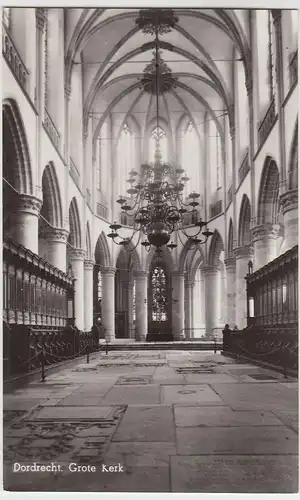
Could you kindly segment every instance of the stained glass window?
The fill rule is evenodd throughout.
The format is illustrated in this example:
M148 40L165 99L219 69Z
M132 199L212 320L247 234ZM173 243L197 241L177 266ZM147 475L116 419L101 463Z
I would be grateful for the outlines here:
M156 266L153 270L151 276L152 305L152 321L167 321L167 285L166 274L161 266Z
M159 127L155 127L152 132L151 134L150 147L150 162L154 162L155 157L155 153L157 140L159 140L160 151L161 153L161 158L163 162L167 162L168 157L167 150L167 139L166 134L163 129Z
M127 124L124 124L123 126L118 145L118 162L120 170L120 174L119 189L119 194L123 196L127 194L127 190L130 187L126 181L127 181L129 175L129 171L134 167L133 162L133 138L130 130Z
M190 121L187 128L183 133L182 139L181 156L181 165L187 175L191 179L186 183L185 188L183 193L185 198L189 197L188 196L193 190L198 191L200 187L199 184L200 164L200 160L199 141L196 130Z

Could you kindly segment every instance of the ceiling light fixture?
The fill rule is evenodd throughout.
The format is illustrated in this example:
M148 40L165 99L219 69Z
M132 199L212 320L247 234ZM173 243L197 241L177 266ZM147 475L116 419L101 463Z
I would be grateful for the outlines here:
M171 165L162 161L159 140L159 135L157 133L154 163L142 164L140 174L133 169L129 174L127 196L121 196L116 202L121 205L121 213L129 215L133 221L133 232L131 237L122 237L118 232L123 226L115 222L110 226L111 232L107 235L116 244L123 246L126 250L131 251L137 247L143 233L147 238L140 243L148 252L153 246L157 252L162 252L162 247L166 246L171 250L177 247L176 243L170 241L171 235L176 232L182 244L186 243L181 238L182 233L191 243L188 248L194 248L200 244L204 244L213 233L207 228L207 222L198 219L198 211L200 194L195 192L189 193L187 201L182 198L186 183L190 180L182 168L173 169ZM162 24L158 22L159 17L156 12L170 9L149 9L155 11L151 19L155 19L155 30L153 31L151 22L148 32L155 32L155 58L146 67L140 84L146 93L156 94L156 113L157 131L159 128L159 95L172 89L176 82L170 69L163 61L159 52L159 41L158 37ZM192 226L197 231L192 234L185 229L185 218L187 214L195 215L196 221ZM143 17L144 29L148 18ZM137 240L134 235L138 235Z

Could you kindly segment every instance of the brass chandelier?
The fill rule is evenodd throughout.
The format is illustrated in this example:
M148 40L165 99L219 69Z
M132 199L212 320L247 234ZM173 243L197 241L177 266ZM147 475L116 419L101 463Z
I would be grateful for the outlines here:
M133 169L129 172L127 196L121 196L116 202L121 205L121 213L126 214L133 219L133 232L131 237L122 237L118 232L123 226L115 222L109 226L112 232L107 235L115 244L122 245L127 251L135 250L143 234L146 238L140 244L149 252L153 246L158 253L165 246L172 250L178 245L171 241L171 235L176 232L182 244L186 243L181 238L182 233L191 243L190 248L194 248L199 244L204 244L213 233L207 229L207 222L200 220L191 225L196 230L192 236L185 230L185 218L187 214L193 214L197 217L200 194L195 192L189 193L187 202L184 201L183 194L186 184L190 180L181 167L175 169L168 163L162 162L158 134L156 141L154 163L142 164L140 174ZM141 79L141 85L145 92L156 95L156 113L157 131L159 127L159 96L175 87L177 79L173 77L171 70L162 59L159 49L159 43L158 34L169 32L177 21L171 9L142 9L136 22L145 33L155 33L155 46L154 59L145 67L144 75ZM159 17L159 11L163 11L163 16ZM136 233L138 237L136 241L135 237Z

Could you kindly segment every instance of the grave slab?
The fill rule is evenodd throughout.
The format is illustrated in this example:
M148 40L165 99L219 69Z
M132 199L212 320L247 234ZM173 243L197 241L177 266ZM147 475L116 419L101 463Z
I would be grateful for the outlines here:
M220 397L207 385L183 385L171 386L165 385L161 386L162 394L162 402L166 404L186 405L190 404L199 405L224 405Z
M218 456L175 456L171 457L171 466L172 492L200 493L296 493L298 490L298 456Z
M169 442L112 442L109 447L103 459L104 463L116 464L120 462L125 465L125 469L129 466L134 467L169 467L169 462L170 456L176 454L176 450L175 443Z
M284 409L282 410L296 409L298 405L297 398L297 392L292 389L283 386L279 383L241 383L237 384L212 384L212 387L224 402L225 404L230 405L232 409L251 410L261 410L259 409L269 410Z
M147 385L142 386L114 386L106 395L103 400L103 404L125 404L129 405L134 404L158 404L160 401L160 389L158 385Z
M158 405L153 407L149 406L133 407L128 407L124 416L113 438L113 441L138 441L173 442L175 439L175 428L172 409L171 406Z
M175 416L175 424L179 427L217 427L256 426L273 425L278 426L282 424L282 423L273 413L265 411L234 411L225 406L213 407L179 407L175 406L174 410Z
M99 407L91 406L80 407L76 406L60 406L58 407L49 407L39 408L33 411L27 419L28 420L49 420L53 421L66 420L95 420L109 417L113 411L113 407L109 406L97 406Z
M282 426L270 426L217 427L176 427L177 445L178 454L184 455L237 454L253 454L257 455L272 454L297 454L297 437L293 431L281 425Z
M197 383L201 384L201 383L205 384L224 383L238 383L238 382L237 378L235 378L227 374L208 374L205 373L201 374L188 374L184 375L186 382L195 384Z

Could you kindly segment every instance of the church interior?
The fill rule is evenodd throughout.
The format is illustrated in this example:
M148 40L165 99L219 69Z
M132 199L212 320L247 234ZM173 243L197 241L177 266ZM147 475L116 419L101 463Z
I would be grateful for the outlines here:
M4 487L11 491L101 491L241 493L295 493L298 489L297 469L298 276L298 11L290 9L170 8L100 8L2 7L2 145L3 269ZM41 474L25 468L35 463L50 465Z

